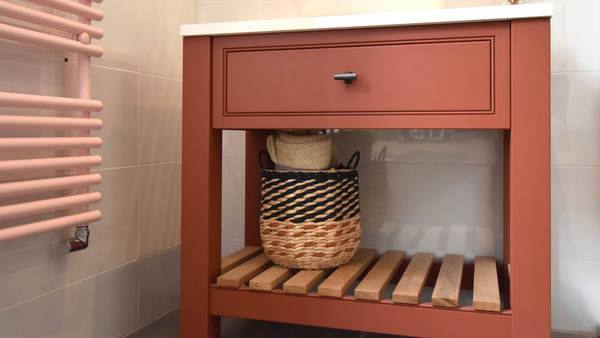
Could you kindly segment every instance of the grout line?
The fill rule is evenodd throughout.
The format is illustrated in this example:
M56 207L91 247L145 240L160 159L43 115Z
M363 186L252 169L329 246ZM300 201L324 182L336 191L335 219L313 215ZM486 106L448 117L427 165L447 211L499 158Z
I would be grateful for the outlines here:
M578 74L587 73L600 73L600 70L581 70L577 71L555 71L557 72L551 71L551 75L557 74L558 75Z
M139 72L139 75L141 75L158 78L161 79L172 80L182 82L182 78L176 78L165 76L153 74L147 73Z
M92 67L102 68L103 69L116 71L120 71L133 74L141 75L158 78L162 79L171 80L182 82L182 78L177 78L159 75L155 74L147 73L143 73L138 71L126 69L112 67L103 65L93 64L92 63ZM77 61L73 61L69 60L69 62L74 62L72 63L77 64ZM58 59L56 60L60 60L62 59ZM138 67L139 69L139 64Z
M551 261L563 262L578 263L587 263L600 264L600 261L586 260L568 259L555 258L551 258Z
M125 69L112 67L107 66L103 65L93 64L92 67L100 68L103 69L107 70L120 71L133 74L138 74L138 72L134 70ZM73 61L73 63L77 63L77 61ZM68 61L71 62L71 60Z
M140 226L140 207L141 209L140 200L140 92L139 55L139 50L138 48L137 61L137 70L136 111L136 138L137 176L137 220L136 224L137 228L137 253L138 261L139 263L141 242L140 235L141 231ZM140 327L140 265L138 263L137 286L137 310L136 327Z
M144 255L139 257L139 259L140 259L156 254L161 253L165 251L169 250L181 245L181 243L178 243L171 245L153 252L145 254Z
M136 299L136 328L139 328L140 324L140 274L140 270L139 255L138 257L137 271L136 278L137 276L136 285L136 294L137 292ZM139 250L139 244L138 246L138 252Z
M140 266L139 262L140 258L140 215L140 173L139 166L140 165L136 166L137 176L137 213L136 217L137 239L137 256L138 260L137 275L137 282L136 293L137 291L136 310L137 314L136 319L136 327L139 327L140 323Z
M502 163L501 162L489 164L466 163L422 163L400 162L384 161L383 163L387 165L406 165L429 166L459 166L482 167L502 167ZM360 171L360 166L358 168Z
M183 162L180 160L175 160L175 161L157 162L156 163L140 164L137 166L142 167L143 167L159 165L170 164L175 164Z
M113 167L105 168L91 169L90 171L98 172L99 171L105 171L119 169L127 169L136 168L140 165L129 165L125 166Z
M104 171L118 169L134 168L150 166L156 165L171 164L181 163L183 161L179 160L178 160L173 161L160 162L144 164L129 165L104 168L92 169L90 170L95 172L99 171Z
M551 168L592 168L600 168L600 165L575 165L571 164L567 165L561 164L553 164L552 163Z

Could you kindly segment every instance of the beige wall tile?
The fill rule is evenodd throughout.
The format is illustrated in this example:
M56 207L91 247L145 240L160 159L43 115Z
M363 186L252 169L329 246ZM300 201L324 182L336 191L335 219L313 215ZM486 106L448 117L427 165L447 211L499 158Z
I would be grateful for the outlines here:
M154 0L144 0L139 3L138 13L140 24L139 28L141 33L138 37L140 46L139 53L139 71L143 73L179 79L182 77L182 39L179 35L179 25L195 23L195 6L187 1L179 0L166 1Z
M140 45L140 36L146 33L141 30L140 18L137 14L140 2L146 2L138 0L128 0L126 1L104 1L99 4L93 4L93 7L101 10L105 13L104 20L97 22L93 21L93 26L101 27L104 31L104 36L99 40L93 40L93 44L101 46L105 51L101 58L92 58L92 64L131 71L138 71L138 52Z
M180 227L181 221L180 209L181 183L181 162L140 166L139 201L140 214L139 225L140 257L162 250L179 243L181 239L181 231Z
M27 94L42 95L65 96L65 69L66 65L64 61L48 57L40 53L32 55L20 52L15 48L0 48L0 70L2 70L2 76L0 79L0 91ZM19 111L19 109L11 109Z
M97 66L93 66L91 76L91 98L103 102L103 109L99 112L92 112L90 117L102 119L103 124L101 129L91 131L91 137L101 137L103 142L101 147L89 150L91 155L101 155L102 163L98 168L109 168L136 165L138 161L138 141L137 137L138 127L138 77L135 73ZM66 70L69 74L68 97L77 97L77 63L70 63Z
M600 219L600 211L598 207L598 201L600 201L600 168L583 166L557 166L552 168L552 196L552 258L557 259L579 261L589 261L600 262L600 249L598 242L600 235L600 227L598 227L598 219Z
M89 247L85 250L66 255L67 269L65 277L67 284L72 283L138 259L138 168L133 167L91 171L102 175L102 184L91 187L89 191L98 191L103 195L100 203L90 206L90 210L99 210L103 213L101 220L90 224ZM73 229L69 235L73 237Z
M229 130L224 130L222 138L223 146L223 153L222 155L224 160L245 160L245 131Z
M302 8L297 1L291 0L280 0L276 1L258 1L246 2L224 3L197 6L196 11L196 19L197 23L207 23L235 21L258 20L288 18L300 17Z
M65 96L67 79L66 72L66 63L58 59L46 57L42 53L35 55L26 53L16 52L20 48L8 49L2 49L0 44L0 92L6 92L36 95ZM59 137L68 135L64 130L20 130L0 129L0 137ZM12 160L61 156L65 151L47 151L40 151L0 152L0 160ZM0 107L0 115L32 116L65 116L65 112L61 111L34 109ZM35 176L31 173L19 173L11 175L3 175L2 179Z
M222 234L223 238L238 239L244 240L245 199L245 162L242 160L223 160L222 175L222 204L227 207L222 207Z
M8 40L0 40L0 50L11 50L17 52L21 52L38 56L57 58L61 59L65 56L65 52L58 50L21 43L14 43ZM6 2L33 10L41 10L47 13L60 17L72 19L72 15L61 11L56 10L36 4L15 0L7 0ZM35 30L50 34L55 30L31 23L23 22L25 21L9 18L4 16L0 16L0 23L11 25L14 25L28 29Z
M181 160L181 126L182 120L181 109L182 81L139 74L139 81L139 129L138 133L139 145L139 164L145 164Z
M552 329L570 331L595 332L598 326L598 319L600 315L600 288L598 288L598 282L600 279L600 264L596 261L581 261L559 260L552 259Z
M222 257L226 256L230 254L243 248L244 248L245 244L243 239L231 239L223 238L221 244L221 253Z
M600 72L575 72L571 73L552 73L552 117L551 121L552 155L552 165L600 166L600 153L597 148L600 143L600 131L597 127L600 123L600 99Z
M66 255L61 252L59 246L63 241L74 236L74 228L49 233L6 243L0 246L0 263L4 267L0 272L0 288L5 291L0 294L0 309L22 302L39 295L103 272L134 260L138 258L137 205L137 169L136 167L100 171L104 181L99 185L91 187L90 191L99 191L103 194L101 203L90 206L91 210L100 210L103 214L101 221L90 224L90 246L85 250ZM61 210L51 214L36 215L11 221L7 225L19 225L65 215ZM19 198L11 198L13 203L54 197L55 194L45 193Z
M551 68L553 72L578 71L600 71L600 2L593 0L527 0L528 3L552 2L554 5L554 12L551 21L551 42L552 64Z
M222 178L222 204L227 207L222 209L222 238L244 240L244 223L245 215L244 210L245 206L244 195L245 173L245 131L224 130L223 133L223 155Z

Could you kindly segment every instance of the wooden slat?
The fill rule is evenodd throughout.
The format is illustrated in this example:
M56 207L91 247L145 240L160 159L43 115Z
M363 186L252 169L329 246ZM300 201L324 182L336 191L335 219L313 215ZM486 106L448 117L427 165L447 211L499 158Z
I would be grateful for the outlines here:
M357 287L354 292L355 298L367 300L374 300L378 301L403 261L405 256L405 252L390 250L384 254Z
M426 281L432 266L434 257L434 254L430 253L416 253L411 260L407 268L393 293L393 301L399 303L418 304Z
M221 261L221 274L225 274L225 273L242 264L262 253L263 251L262 247L252 246L246 246L246 247L222 258Z
M358 249L353 258L346 264L336 269L318 288L318 294L321 296L338 297L342 297L351 285L375 258L377 254L376 250L372 249Z
M250 289L257 290L270 291L293 275L295 271L294 270L278 266L273 266L268 269L252 279L250 281L249 285Z
M464 259L463 255L446 254L444 258L432 296L432 303L434 306L449 307L458 307L458 304Z
M473 304L474 310L494 311L499 312L501 308L497 270L495 258L491 257L475 256Z
M265 253L263 253L258 256L239 266L222 275L217 278L217 286L233 287L237 288L246 283L251 279L272 265L271 261Z
M285 293L306 294L320 281L331 271L325 270L301 270L295 275L283 284L283 289Z

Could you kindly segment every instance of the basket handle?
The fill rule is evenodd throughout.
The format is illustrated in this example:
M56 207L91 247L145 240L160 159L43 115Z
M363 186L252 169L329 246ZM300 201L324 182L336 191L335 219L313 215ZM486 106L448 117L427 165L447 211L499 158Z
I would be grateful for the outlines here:
M385 161L385 159L387 151L387 146L384 146L380 153L378 158L377 161Z
M263 150L261 150L258 157L259 163L261 169L265 169L264 168L262 160L262 156L263 154L266 155L269 160L272 161L271 157L270 157L269 153Z
M360 152L358 151L356 151L352 156L349 161L346 167L346 168L351 169L355 169L358 165L360 158ZM351 167L351 162L352 164L353 160L355 160L355 162L354 166Z

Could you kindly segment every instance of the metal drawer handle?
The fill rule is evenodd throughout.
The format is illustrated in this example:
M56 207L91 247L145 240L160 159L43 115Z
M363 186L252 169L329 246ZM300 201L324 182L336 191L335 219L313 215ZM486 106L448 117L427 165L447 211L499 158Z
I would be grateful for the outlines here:
M356 80L357 78L357 74L352 72L346 72L342 74L334 74L334 80L342 80L346 83L344 84L351 84L353 80Z

